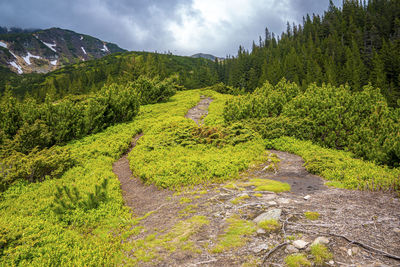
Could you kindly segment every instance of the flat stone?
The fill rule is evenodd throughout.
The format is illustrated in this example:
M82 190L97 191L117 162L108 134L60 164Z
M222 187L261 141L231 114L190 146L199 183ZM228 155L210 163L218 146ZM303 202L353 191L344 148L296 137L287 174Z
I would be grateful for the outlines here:
M271 206L276 206L277 204L278 203L274 201L270 201L266 203Z
M303 240L297 240L293 242L293 246L299 249L304 249L309 243Z
M296 247L292 245L288 245L285 250L285 253L290 254L298 253L299 251Z
M319 237L318 237L313 241L312 245L321 244L325 245L329 244L329 239L325 237L321 236Z
M260 228L258 229L257 230L257 234L261 235L266 234L266 231L264 229Z
M254 219L253 221L256 223L258 223L262 221L269 220L275 220L279 221L282 211L281 209L273 209L271 210L270 210L261 214Z
M310 195L306 195L304 198L306 200L308 200L312 197Z

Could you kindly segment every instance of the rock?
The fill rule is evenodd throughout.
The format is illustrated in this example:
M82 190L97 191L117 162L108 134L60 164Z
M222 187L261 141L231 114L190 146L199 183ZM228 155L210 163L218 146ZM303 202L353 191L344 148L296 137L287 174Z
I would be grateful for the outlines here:
M358 247L352 247L351 250L353 255L359 254L361 251L362 250Z
M266 203L271 206L275 206L278 204L274 201L270 201Z
M334 265L335 262L332 260L330 260L329 263L330 265Z
M282 211L281 209L273 209L271 210L270 210L261 214L254 219L253 221L256 223L258 223L262 221L269 220L275 220L279 221Z
M258 229L257 230L257 234L261 235L266 234L266 231L264 229L260 228Z
M238 196L241 198L249 198L249 195L246 193L244 193Z
M277 202L280 204L288 204L292 201L289 199L284 198L281 198L277 199Z
M312 245L320 244L327 245L329 243L329 239L325 237L321 236L319 237L318 237L313 241Z
M299 251L296 247L292 245L288 245L285 250L285 253L290 254L298 253Z
M312 197L310 195L306 195L304 198L306 200L308 200Z
M353 250L349 249L348 248L347 253L349 256L352 256L352 251Z
M400 234L400 228L394 228L393 231L398 234Z
M268 245L266 244L262 244L260 245L255 247L250 250L254 253L258 253L262 251L263 250L268 250Z
M293 246L294 246L298 249L304 249L309 243L303 240L297 240L293 242Z

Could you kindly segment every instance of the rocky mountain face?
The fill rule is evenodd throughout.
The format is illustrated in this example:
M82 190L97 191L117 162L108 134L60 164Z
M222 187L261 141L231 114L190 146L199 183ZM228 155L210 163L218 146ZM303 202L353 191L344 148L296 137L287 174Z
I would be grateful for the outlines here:
M195 58L203 58L208 59L214 61L215 61L216 58L219 61L224 60L223 58L217 57L213 55L210 54L198 53L193 55L190 57Z
M19 74L36 72L39 73L46 73L66 65L92 59L96 59L117 52L122 52L126 51L115 44L106 42L90 36L58 28L53 28L45 30L39 30L31 32L10 33L10 32L0 34L0 65L7 67Z

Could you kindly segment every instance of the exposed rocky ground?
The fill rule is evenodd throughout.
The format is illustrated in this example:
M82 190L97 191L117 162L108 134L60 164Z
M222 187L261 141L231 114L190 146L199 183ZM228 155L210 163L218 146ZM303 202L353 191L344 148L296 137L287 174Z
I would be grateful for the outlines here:
M255 166L241 175L240 179L226 184L212 184L200 186L177 193L145 185L139 180L131 176L126 157L115 163L114 170L120 179L126 204L131 207L135 217L147 214L138 224L144 227L138 234L130 237L127 241L137 244L127 252L127 256L136 259L135 263L141 266L284 266L286 256L303 254L307 261L315 265L318 260L316 254L311 249L312 244L323 244L328 250L328 257L322 260L322 266L396 266L400 264L400 259L395 259L400 253L400 199L388 194L345 190L326 187L322 178L307 173L300 157L285 152L271 151L269 161L259 166ZM289 192L275 193L267 191L257 191L257 187L251 182L253 178L276 180L289 183L293 189ZM199 123L204 116L211 99L203 98L199 105L190 111L187 116ZM279 224L267 229L260 227L260 221L276 220ZM194 224L190 218L203 218L202 223ZM140 257L139 251L154 256ZM278 164L274 164L276 156L281 160ZM133 148L136 140L141 136L137 136L133 143ZM167 246L156 240L162 240Z

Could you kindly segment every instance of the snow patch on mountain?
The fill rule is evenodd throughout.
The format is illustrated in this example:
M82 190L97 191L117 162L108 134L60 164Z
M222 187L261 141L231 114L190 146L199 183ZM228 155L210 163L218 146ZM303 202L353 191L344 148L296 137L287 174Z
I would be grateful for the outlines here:
M57 52L55 49L56 45L55 41L53 41L53 44L42 41L40 41L52 50L52 51Z
M18 70L18 74L23 74L22 68L14 61L8 63Z
M42 57L38 56L32 55L29 51L27 55L28 56L22 57L27 64L30 65L31 65L30 58L42 59L40 58Z
M83 40L83 36L80 36L80 40Z
M106 44L103 44L103 48L101 50L104 52L109 52L108 48L107 48Z
M57 61L59 60L54 60L50 61L51 64L55 66L56 64L57 66Z
M0 46L6 48L8 48L7 44L3 42L0 41Z
M84 47L81 47L82 50L85 55L87 55L86 51L85 51Z

